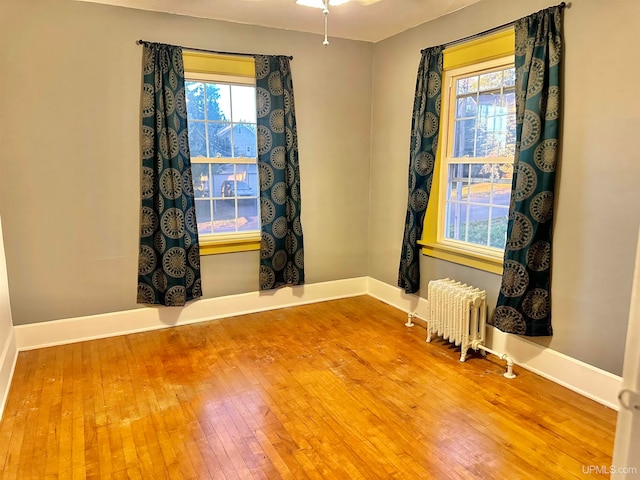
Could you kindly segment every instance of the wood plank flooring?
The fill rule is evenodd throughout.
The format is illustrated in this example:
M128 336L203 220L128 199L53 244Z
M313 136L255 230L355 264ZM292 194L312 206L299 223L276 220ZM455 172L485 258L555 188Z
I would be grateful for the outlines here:
M584 478L589 465L610 465L616 417L615 412L516 366L514 381L502 378L503 363L492 357L473 356L460 365L458 349L440 340L425 344L425 328L405 328L406 315L370 297L364 296L178 327L20 353L4 417L0 424L0 479L112 478L155 479L562 479Z

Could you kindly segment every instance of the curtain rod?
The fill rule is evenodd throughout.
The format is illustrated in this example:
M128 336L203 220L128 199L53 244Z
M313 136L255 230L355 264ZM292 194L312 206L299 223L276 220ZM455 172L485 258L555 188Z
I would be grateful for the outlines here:
M507 28L514 25L517 20L515 20L479 33L473 34L469 36L446 43L442 46L445 48L449 47L475 39L484 36L488 35ZM571 8L571 3L562 2L556 6L562 8ZM428 49L422 49L421 52L422 53Z
M211 50L204 49L198 48L185 47L181 47L182 49L192 51L225 55L246 56L253 57L257 55L263 55L261 54L256 54L237 52L231 52ZM140 39L136 41L136 44L140 45L156 43L160 42L152 42ZM293 61L293 56L289 55L288 58ZM164 45L170 45L168 44L161 44Z

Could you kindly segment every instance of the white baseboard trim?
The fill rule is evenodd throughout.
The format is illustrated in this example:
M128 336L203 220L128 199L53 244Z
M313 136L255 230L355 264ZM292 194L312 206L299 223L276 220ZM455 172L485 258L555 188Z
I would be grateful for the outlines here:
M291 288L284 288L271 292L257 292L200 300L192 303L183 308L145 308L17 326L4 347L3 355L0 359L0 394L0 413L5 402L18 351L34 349L163 328L336 299L367 294L405 312L415 313L422 318L426 318L426 299L413 295L407 295L399 288L369 277L348 279L312 284ZM613 409L618 411L617 395L621 388L622 378L515 335L508 335L488 326L487 335L487 346L495 350L508 353L516 364Z
M407 313L416 313L425 320L426 316L427 300L417 295L410 295L405 293L402 289L385 283L368 276L368 295L390 305Z
M622 387L622 377L613 374L549 348L537 344L524 337L507 334L493 327L487 326L487 344L493 349L500 352L507 352L516 364L539 375L591 399L618 411L619 407L617 396Z
M1 420L8 395L17 360L18 352L16 342L15 329L11 328L0 355L0 418Z
M15 331L18 351L22 351L151 330L282 308L367 294L367 277L354 278L311 284L265 292L254 292L200 300L193 302L182 308L147 307L125 311L79 317L25 325L16 326Z
M620 410L617 396L622 386L622 378L551 349L532 342L521 336L506 334L491 326L487 326L487 347L500 352L505 352L513 359L514 363L539 375L615 410ZM388 304L406 312L417 313L419 317L426 319L426 299L412 295L406 295L401 289L369 277L368 282L368 290L370 295Z

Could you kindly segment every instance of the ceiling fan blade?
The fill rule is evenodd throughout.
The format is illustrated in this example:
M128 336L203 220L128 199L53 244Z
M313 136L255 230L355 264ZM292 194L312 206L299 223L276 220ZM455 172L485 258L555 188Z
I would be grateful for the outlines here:
M362 5L367 6L380 2L379 1L381 0L358 0L356 1Z

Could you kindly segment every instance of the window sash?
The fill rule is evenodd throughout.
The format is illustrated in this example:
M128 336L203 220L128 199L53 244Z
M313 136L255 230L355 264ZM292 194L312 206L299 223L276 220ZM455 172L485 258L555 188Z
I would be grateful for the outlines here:
M191 81L255 87L255 60L251 57L220 55L185 50L183 54L186 81ZM255 231L199 234L200 254L205 255L247 251L260 249L260 227ZM205 164L257 164L257 157L211 157L193 156L191 159L192 165ZM212 201L219 197L201 197L202 199ZM234 196L227 199L247 198ZM259 209L259 202L257 197L250 197L256 199ZM192 123L199 120L191 120ZM245 122L234 122L238 124Z
M240 180L235 177L233 181L236 186L232 195L227 197L223 196L216 191L212 191L214 185L210 184L208 194L204 197L196 197L197 202L206 202L210 217L207 222L213 231L204 233L199 231L199 238L201 243L209 247L210 253L223 253L230 250L223 248L218 252L218 248L231 245L231 251L244 251L255 243L260 234L259 191L247 196L238 195L237 184ZM255 86L255 78L230 77L223 75L187 72L184 77L188 81L203 83L212 83L220 85L228 85ZM227 204L233 201L234 207L235 231L223 232L215 232L215 213L217 205ZM191 158L191 163L203 165L216 164L257 165L257 157L247 157L243 156L233 157L220 157L196 156ZM240 215L241 202L255 202L256 216L259 222L255 229L239 231L238 219L244 217ZM258 125L251 122L242 122L213 120L203 119L188 119L189 124L204 124L206 133L208 136L207 124L220 124L231 125L231 152L235 152L235 127L239 125ZM210 173L209 181L214 182ZM233 112L233 102L231 108Z
M506 223L501 218L506 220L509 205L507 201L500 202L500 198L504 199L505 190L510 196L511 188L511 178L494 178L493 172L483 172L489 174L483 178L476 175L469 169L465 172L456 176L450 176L451 165L512 165L512 163L455 162L446 166L448 172L446 188L447 193L444 207L442 227L442 242L457 246L461 248L470 245L481 248L484 253L502 254L503 248L496 247L494 243L503 241L500 237L496 238L492 228L506 228ZM481 218L474 220L472 216L482 215L487 214L486 234L483 245L473 241L469 237L471 228L474 223L485 220ZM455 234L450 231L453 227ZM452 218L455 214L459 217Z
M467 156L461 157L453 157L456 121L466 117L456 118L456 108L458 99L470 96L466 93L456 94L456 80L466 77L488 73L513 67L513 55L507 56L444 71L444 85L447 87L444 92L442 110L444 114L443 123L442 142L444 146L444 151L440 161L439 189L437 230L436 239L437 243L457 250L461 250L482 256L499 259L504 255L504 249L490 246L477 244L467 241L450 238L445 234L451 224L447 221L448 207L453 204L460 204L464 202L452 201L450 197L450 189L451 181L449 177L450 165L457 164L513 164L514 158L510 156L472 157ZM469 238L469 218L468 207L474 203L467 201L467 211L463 225L465 229L465 238ZM489 221L494 208L504 207L491 202L481 205L489 209ZM480 93L504 92L505 86L484 90ZM487 226L487 239L490 244L491 226L490 222ZM477 147L474 136L474 154ZM506 87L509 92L514 87Z
M200 156L198 157L191 157L191 163L201 163L224 164L257 164L257 157L204 157Z

